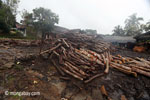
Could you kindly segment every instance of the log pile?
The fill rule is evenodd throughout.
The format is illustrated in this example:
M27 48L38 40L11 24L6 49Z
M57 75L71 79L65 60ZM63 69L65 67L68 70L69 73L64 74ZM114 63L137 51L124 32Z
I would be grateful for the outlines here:
M17 46L39 46L41 41L39 40L32 40L18 39L9 39L5 38L7 39L0 39L0 44L8 45Z
M60 36L63 38L67 38L72 44L74 46L78 48L86 48L95 52L99 53L103 53L104 51L108 51L109 48L110 50L110 44L106 42L103 41L102 37L101 37L98 35L92 35L77 33L66 33Z
M150 62L144 59L140 58L123 57L119 55L117 56L112 56L110 53L110 44L102 41L103 40L96 40L96 38L97 37L84 34L77 34L72 33L68 34L67 33L58 37L52 38L51 37L51 42L48 49L41 52L40 55L46 55L46 58L49 58L59 73L63 76L69 75L75 78L84 82L85 83L87 83L100 76L102 76L108 73L109 73L110 67L118 70L129 75L134 75L132 76L137 77L137 73L150 77Z
M95 37L91 37L87 35L78 34L75 36L63 35L63 36L56 39L52 40L52 42L49 49L45 50L44 50L39 54L42 55L47 56L53 64L59 73L64 76L66 74L71 76L79 80L84 81L84 83L87 83L98 77L103 75L109 72L109 66L111 59L111 57L109 49L109 44L104 42L99 41L96 45L96 42L92 40ZM92 47L94 47L89 49L90 45ZM95 45L93 44L94 45L91 44L95 42ZM94 51L99 51L98 53ZM94 49L94 50L91 49L95 48Z
M119 70L119 71L123 72L127 74L130 74L136 77L137 77L137 73L144 75L148 77L150 77L150 61L147 60L142 58L137 57L135 58L127 57L123 57L119 55L115 56L112 56L111 67L112 67Z

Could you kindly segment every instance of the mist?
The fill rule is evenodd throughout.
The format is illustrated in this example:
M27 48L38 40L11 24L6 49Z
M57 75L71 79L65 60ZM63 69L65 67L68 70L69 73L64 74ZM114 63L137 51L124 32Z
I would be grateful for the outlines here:
M124 26L124 22L127 17L134 13L137 13L137 16L145 18L143 24L149 20L150 20L150 4L149 0L47 0L20 0L19 9L18 9L20 12L17 16L17 21L20 21L21 19L21 11L24 9L25 9L30 12L35 8L38 7L42 7L50 9L54 12L59 15L59 24L57 25L71 29L79 29L77 28L84 29L94 29L98 31L98 33L103 34L112 34L112 31L115 26L118 25Z

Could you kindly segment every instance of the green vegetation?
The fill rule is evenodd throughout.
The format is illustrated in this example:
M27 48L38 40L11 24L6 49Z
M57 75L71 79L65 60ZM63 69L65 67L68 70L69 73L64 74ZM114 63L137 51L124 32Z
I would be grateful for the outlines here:
M32 13L28 13L26 10L24 11L22 16L24 20L23 19L23 23L27 26L28 31L27 29L28 32L27 33L33 33L33 35L38 35L42 34L43 39L44 38L46 34L50 34L51 33L53 29L55 24L58 24L59 19L58 16L49 9L44 8L41 7L33 9L33 12ZM29 37L30 34L28 34ZM34 34L35 33L37 34Z
M53 12L49 9L48 9L41 7L33 9L34 10L30 13L26 10L25 9L22 13L22 16L23 20L21 21L20 27L20 28L16 27L16 20L17 11L19 0L0 0L0 38L11 38L30 39L36 39L39 37L40 37L44 38L52 32L55 25L56 24L58 24L59 20L59 19L58 15ZM114 27L113 34L111 35L120 36L133 36L146 32L150 31L150 21L145 24L142 24L139 22L145 20L141 17L137 17L137 13L133 14L126 19L124 23L125 23L125 27L118 25ZM83 32L91 34L97 34L97 30L87 29L82 31ZM17 30L12 30L15 29Z
M145 32L146 30L146 32L150 31L150 21L148 22L144 25L142 25Z
M5 1L0 0L0 34L4 34L7 35L5 34L9 35L10 29L10 28L14 27L16 22L16 18L17 6L19 1L17 0L3 0Z
M137 16L136 12L135 14L133 14L126 19L125 22L125 27L123 28L119 25L114 28L113 33L112 35L119 36L133 36L141 34L144 32L146 32L150 31L150 22L145 23L147 24L142 24L139 22L145 20L141 17L137 17Z
M125 35L125 31L123 29L119 24L117 27L116 25L113 31L113 35L116 36L124 36Z
M0 0L0 38L13 38L30 39L35 39L39 36L40 38L42 35L43 39L47 33L48 34L51 33L55 24L58 24L59 19L58 16L49 9L43 8L41 7L33 9L33 11L32 13L28 13L28 11L24 10L22 14L22 17L23 19L21 24L18 23L18 27L16 27L16 19L17 11L19 0ZM26 35L26 36L23 35L27 34Z

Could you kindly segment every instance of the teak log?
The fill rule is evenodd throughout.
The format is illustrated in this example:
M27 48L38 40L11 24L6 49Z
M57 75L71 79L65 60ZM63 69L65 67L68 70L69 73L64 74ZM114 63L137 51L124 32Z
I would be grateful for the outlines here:
M68 74L74 77L75 78L76 78L82 81L84 79L82 78L79 76L78 76L71 72L62 67L61 68L62 70Z
M57 66L54 60L52 60L52 62L54 66L59 73L64 76L65 75L64 72L60 69L61 68Z
M69 47L68 43L63 39L62 39L64 43L67 47Z
M40 53L40 55L45 53L50 52L56 49L60 46L61 46L60 42L58 45L54 47L44 51Z
M89 75L85 73L85 72L80 69L79 69L68 62L65 63L67 64L73 68L73 69L77 71L81 74L85 76L89 76Z
M146 68L150 68L150 66L146 63L144 63L139 61L133 60L129 62L132 63L133 63L139 66L145 67Z
M132 71L134 71L143 75L150 77L150 72L143 71L143 70L132 67Z
M88 83L92 81L92 80L96 78L104 75L104 73L101 73L93 76L89 79L84 81L84 83Z
M150 61L148 61L142 58L136 57L136 59L137 59L145 63L147 63L150 67Z
M78 76L83 77L80 73L76 72L72 67L65 63L64 65L68 68L69 68L69 70Z
M131 68L126 66L122 65L112 62L111 63L111 64L121 68L126 70L131 71Z
M109 61L110 60L106 59L106 68L104 72L105 73L107 74L109 71Z
M101 61L89 54L89 56L83 54L78 51L75 52L89 61L93 61L103 66L105 65L101 62ZM93 57L92 59L90 58ZM92 57L89 57L90 56Z
M140 69L144 71L150 72L150 69L143 67L130 64L130 65L128 66L133 67Z
M137 73L130 71L132 70L127 70L123 68L116 66L111 64L112 67L117 69L122 72L130 75L130 74L134 76L135 77L137 77Z

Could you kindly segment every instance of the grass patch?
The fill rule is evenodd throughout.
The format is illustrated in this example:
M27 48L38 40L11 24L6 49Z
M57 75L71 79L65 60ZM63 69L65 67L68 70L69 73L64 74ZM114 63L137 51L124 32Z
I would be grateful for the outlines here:
M15 64L17 65L14 65L14 68L21 71L22 70L25 68L21 65L19 64Z

